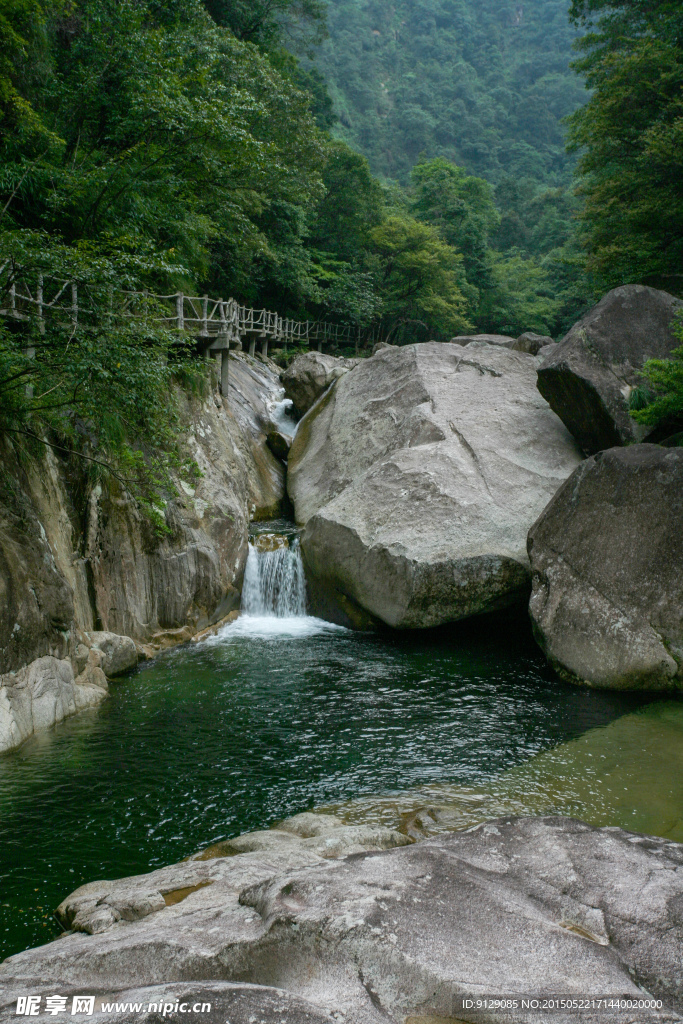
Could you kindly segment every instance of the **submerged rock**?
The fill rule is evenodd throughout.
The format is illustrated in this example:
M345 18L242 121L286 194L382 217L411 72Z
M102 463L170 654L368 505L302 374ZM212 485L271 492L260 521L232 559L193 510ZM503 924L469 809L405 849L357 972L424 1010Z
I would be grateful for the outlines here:
M75 678L71 661L48 657L37 659L17 673L10 673L0 676L0 752L15 749L35 732L48 728L83 709L95 706L106 698L108 691L107 679L101 667L101 654L93 649L80 675Z
M209 991L216 982L249 982L254 1010L279 986L284 1021L308 1021L303 1012L326 1014L359 1024L460 1017L462 997L491 993L510 995L611 995L643 1000L643 987L672 1009L638 1011L638 1022L675 1021L683 998L679 954L683 941L683 846L615 828L598 829L568 818L501 818L465 832L444 835L402 848L330 860L290 847L269 855L253 852L201 861L195 859L142 876L80 887L59 909L65 923L78 926L79 916L112 913L106 930L87 935L76 933L9 958L0 968L3 1020L11 1015L16 994L45 991L67 980L74 990L108 992L165 986ZM605 1020L601 1012L588 1010L580 1016L589 1024ZM491 1011L487 1021L509 1020L508 1012ZM515 1021L539 1020L537 1015L518 1012ZM552 1019L564 1024L576 1015L557 1013Z
M531 356L488 345L471 350L448 344L430 343L381 350L346 376L302 420L290 451L288 485L298 523L305 524L301 544L313 591L324 591L319 600L329 618L338 614L358 625L355 608L393 627L427 627L492 610L527 597L530 579L525 540L529 527L582 457L572 438L536 390L536 365Z
M538 370L538 386L540 391L574 436L587 454L645 439L649 429L636 423L629 415L629 397L632 389L642 383L639 373L647 359L667 357L681 343L672 332L673 317L683 309L683 302L666 292L639 285L627 285L612 290L573 327L554 350L545 358Z
M300 415L305 414L315 403L333 382L353 368L360 360L334 357L320 352L310 351L296 357L281 375L286 397L290 399Z
M683 683L683 450L644 444L604 451L582 463L531 529L528 545L533 577L530 611L536 637L553 666L568 679L596 686L615 688L680 689Z

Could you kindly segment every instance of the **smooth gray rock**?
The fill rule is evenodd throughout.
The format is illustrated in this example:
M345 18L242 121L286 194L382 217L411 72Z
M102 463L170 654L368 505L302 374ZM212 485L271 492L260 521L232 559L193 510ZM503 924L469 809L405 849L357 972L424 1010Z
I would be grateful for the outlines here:
M615 995L643 999L643 989L663 999L667 1009L606 1018L625 1022L679 1021L683 994L680 958L683 938L683 845L612 828L598 829L569 818L502 818L465 832L444 835L402 848L332 860L293 858L291 849L265 860L253 853L204 861L193 860L137 878L82 887L62 905L70 908L109 891L108 906L122 907L122 892L166 893L164 908L133 920L122 917L103 932L91 935L74 934L9 958L0 968L0 988L7 1006L16 992L58 990L59 982L79 991L118 991L152 985L210 985L217 980L284 989L299 1013L313 1009L356 1024L402 1023L413 1018L482 1019L461 1010L461 998L470 995ZM580 1016L588 1024L604 1024L605 1014L588 1010ZM539 1015L518 1012L514 1021L539 1021ZM282 1021L299 1024L284 1001ZM492 1011L486 1021L510 1020L508 1015ZM564 1024L576 1015L557 1013L551 1019Z
M668 293L640 285L627 285L612 290L572 328L552 353L543 360L538 371L538 388L587 454L645 439L650 429L636 423L629 415L629 396L634 387L642 382L638 373L649 358L666 358L680 343L672 332L673 316L683 309L683 302Z
M510 347L514 350L524 352L536 356L542 349L554 344L553 338L549 336L544 336L531 332L526 332L519 336Z
M86 634L93 647L102 652L102 668L106 676L110 678L123 674L129 671L137 665L138 659L137 649L134 640L128 637L105 631L97 631Z
M530 530L528 543L533 583L530 611L536 637L553 666L568 679L596 686L615 688L680 689L683 683L683 449L644 444L601 452L584 462L567 482Z
M47 656L36 660L18 672L0 676L0 752L15 749L35 732L44 730L85 708L96 706L107 697L108 689L106 677L100 666L101 658L98 652L92 650L82 673L75 678L71 662Z
M572 438L537 392L535 362L531 356L488 345L472 350L449 344L428 343L380 351L338 382L301 422L290 451L288 485L298 523L305 524L301 543L311 585L330 596L325 614L334 618L333 600L355 625L354 608L393 627L425 628L502 607L526 597L530 582L526 544L527 530L582 457Z
M481 343L499 346L509 348L513 346L515 339L509 336L493 334L477 334L473 335L457 336L450 339L450 344L457 344L463 346L467 346L473 343Z
M335 357L314 351L310 351L296 357L281 376L286 395L293 403L299 414L303 415L314 405L331 384L345 374L357 364L358 360Z

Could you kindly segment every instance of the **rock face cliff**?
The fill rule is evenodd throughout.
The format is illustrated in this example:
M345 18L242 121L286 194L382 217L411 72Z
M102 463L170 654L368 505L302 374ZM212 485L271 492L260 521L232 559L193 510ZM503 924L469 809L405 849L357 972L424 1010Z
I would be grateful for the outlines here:
M432 342L398 348L383 348L338 379L301 421L289 454L288 487L298 522L305 524L301 550L325 614L340 620L362 625L370 615L393 627L426 628L503 607L525 597L531 582L525 543L528 529L582 457L573 439L536 389L536 360L530 355L483 343L466 347Z
M163 512L170 532L159 538L116 482L87 486L81 467L48 448L40 457L20 459L8 444L2 452L2 491L0 507L0 750L17 745L31 730L29 724L46 725L106 695L107 653L88 669L87 694L83 689L89 648L102 647L96 636L106 633L126 636L150 648L187 638L237 607L246 554L249 519L278 515L284 495L284 468L265 445L273 405L283 396L276 365L239 354L231 358L229 394L222 400L214 390L202 402L181 395L181 413L187 429L187 447L203 473L198 483L176 478L176 495L169 495ZM43 670L17 674L40 659Z

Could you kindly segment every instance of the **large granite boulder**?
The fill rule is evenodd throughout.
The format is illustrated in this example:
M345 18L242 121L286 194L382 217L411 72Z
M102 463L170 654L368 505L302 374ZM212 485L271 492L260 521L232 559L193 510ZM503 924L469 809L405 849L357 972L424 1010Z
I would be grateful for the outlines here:
M357 364L358 360L334 357L314 350L296 357L281 375L286 397L290 399L300 415L305 414L315 403L333 382L346 373Z
M255 1021L270 1022L267 999L281 998L279 1023L308 1024L326 1018L362 1024L396 1024L414 1020L510 1021L509 1011L492 1008L483 1019L462 1001L483 994L511 996L617 996L649 1002L648 993L665 1001L662 1012L645 1007L606 1018L602 1009L586 1007L580 1018L588 1024L602 1024L607 1019L623 1022L678 1021L683 999L680 954L683 943L683 845L614 828L599 829L568 818L507 818L388 851L372 851L334 860L323 860L312 851L287 847L275 853L246 852L207 860L192 859L144 876L84 886L65 901L60 912L117 912L94 934L70 933L47 945L10 957L0 968L0 1020L13 1019L17 995L54 993L63 987L78 992L131 992L146 986L173 986L174 993L209 992L217 982L255 986L249 994ZM539 1013L517 1007L515 1022L540 1021ZM576 1021L576 1013L555 1010L551 1018L559 1024Z
M594 686L617 688L683 689L683 449L643 444L601 452L584 462L562 488L531 529L528 543L533 583L530 611L536 637L554 667L565 677Z
M540 392L563 421L587 454L644 439L649 431L635 422L629 414L629 395L640 382L639 372L647 359L668 357L672 349L682 344L673 336L672 325L674 316L683 309L683 302L668 293L640 285L627 285L612 290L574 326L542 363L538 371L538 385Z
M138 661L138 652L134 641L129 637L105 631L95 631L87 634L87 638L91 645L102 653L102 669L107 677L111 678L126 673L136 666Z
M536 390L536 363L531 356L488 345L470 349L435 342L382 350L339 381L301 422L290 452L288 486L298 522L305 524L301 545L313 593L321 614L363 626L363 612L393 627L428 627L506 606L528 594L530 578L525 542L528 528L581 459L576 443Z

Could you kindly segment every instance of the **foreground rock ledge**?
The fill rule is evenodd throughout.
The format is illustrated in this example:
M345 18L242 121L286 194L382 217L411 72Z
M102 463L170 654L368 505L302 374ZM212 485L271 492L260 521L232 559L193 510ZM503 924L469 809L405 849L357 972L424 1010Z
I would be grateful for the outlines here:
M192 860L142 876L80 887L61 907L62 914L116 910L120 918L95 935L73 934L8 959L0 969L0 1019L9 1021L17 994L67 990L112 993L153 985L161 1000L165 986L199 995L217 990L216 982L242 983L245 1003L262 1023L310 1024L333 1019L362 1024L450 1019L498 1021L511 1019L494 1011L485 1018L460 1010L459 998L466 993L612 995L643 998L643 988L664 1000L666 1010L611 1015L586 1012L581 1021L679 1021L683 994L683 845L614 828L599 829L569 818L507 818L405 847L326 860L320 855L350 831L326 816L305 815L299 835L280 828L279 839L247 842L247 852ZM279 998L281 1017L265 1012ZM551 1018L562 1023L576 1018L559 1012ZM519 1012L516 1021L541 1019Z
M335 619L335 599L348 619L337 619L345 624L364 625L353 617L354 607L394 628L427 628L527 600L531 581L525 544L529 527L580 461L581 455L572 437L536 390L536 361L532 356L485 343L475 348L434 342L381 350L338 381L301 421L290 452L288 486L298 522L304 524L302 550L314 592L322 592L318 612Z
M611 689L683 689L683 449L644 444L604 451L582 463L530 530L528 546L532 569L533 590L529 608L535 635L554 668L568 680Z

